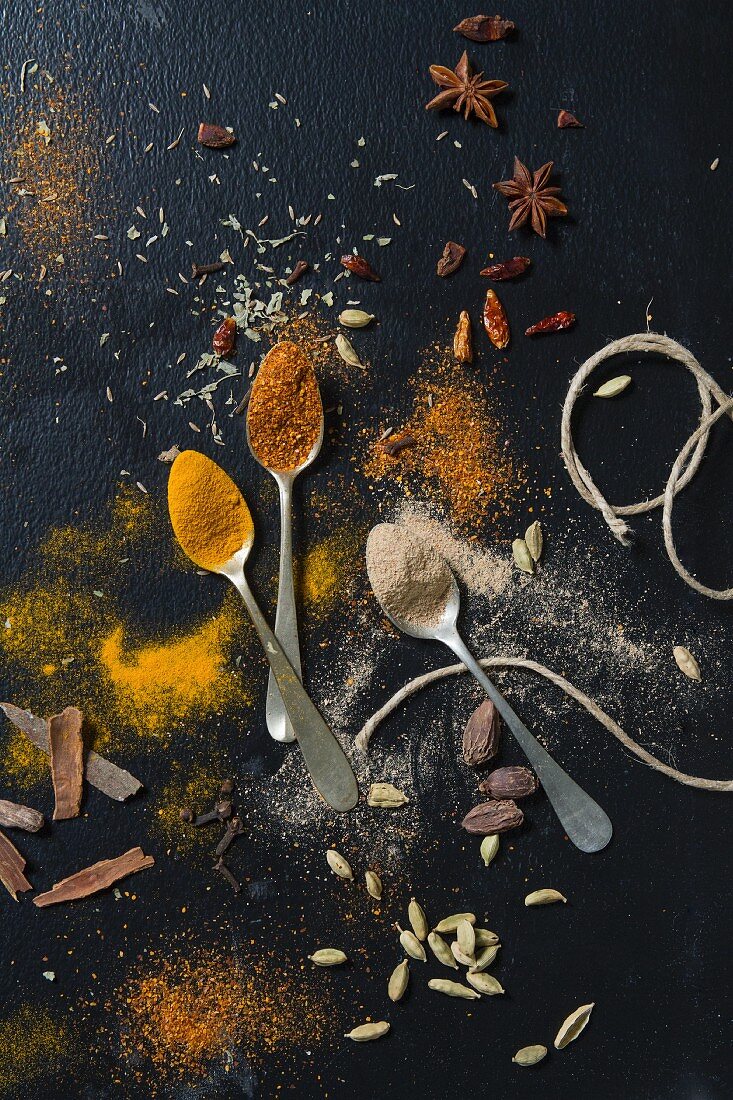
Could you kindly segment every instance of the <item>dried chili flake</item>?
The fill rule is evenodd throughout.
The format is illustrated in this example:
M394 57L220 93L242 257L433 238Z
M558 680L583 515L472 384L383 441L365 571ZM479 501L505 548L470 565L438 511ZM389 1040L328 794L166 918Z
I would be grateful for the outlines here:
M439 276L446 277L454 273L461 266L466 254L466 249L461 245L452 241L447 241L440 259L437 264L436 271Z
M381 278L369 263L361 256L354 254L346 254L341 257L340 262L342 266L358 277L369 281L380 282Z
M236 143L236 136L228 130L215 124L205 123L201 122L198 129L197 139L200 144L210 148L226 148L231 146Z
M483 312L483 321L485 329L493 345L498 349L503 349L508 345L510 337L509 323L502 304L493 289L488 289Z
M543 319L526 329L525 336L531 336L562 331L570 328L576 323L576 314L566 311L561 311Z
M567 128L584 128L584 125L571 113L565 110L560 110L557 119L557 127L562 129Z
M467 17L452 29L471 41L482 43L497 41L506 37L515 30L515 24L498 16L477 15L473 17Z
M381 444L382 450L391 457L397 457L401 451L415 446L417 441L414 436L409 433L404 433L401 435L387 440Z
M224 319L215 331L212 340L212 345L214 353L221 357L225 357L231 354L234 349L236 337L236 321L232 316Z
M297 261L296 265L290 274L284 280L286 285L291 286L295 283L308 271L310 266L308 262L302 259Z
M531 262L528 257L517 256L509 260L497 263L489 266L481 270L480 274L489 278L495 281L503 281L516 278L525 273L530 266Z

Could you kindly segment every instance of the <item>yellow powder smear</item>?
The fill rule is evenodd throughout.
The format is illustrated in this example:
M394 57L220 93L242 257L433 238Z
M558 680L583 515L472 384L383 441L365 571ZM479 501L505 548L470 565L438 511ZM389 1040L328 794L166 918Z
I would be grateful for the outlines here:
M53 1019L47 1011L28 1005L24 1005L4 1020L0 1021L0 1091L14 1089L18 1086L26 1086L37 1078L45 1077L69 1067L73 1057L71 1038L65 1025ZM23 1095L32 1095L23 1088Z
M202 717L226 709L237 699L244 703L239 671L230 668L227 654L242 623L241 613L229 593L222 610L202 625L187 633L169 640L125 648L125 629L118 625L100 644L99 661L111 685L116 713L140 733L164 735L188 720L195 722Z
M352 528L339 530L312 546L305 554L300 567L300 589L303 602L311 614L319 615L332 608L345 591L359 566L359 533Z
M194 450L187 450L178 455L171 468L168 485L168 503L171 520L176 537L189 558L203 569L215 570L226 562L253 537L253 526L249 509L237 486L221 468L206 456Z

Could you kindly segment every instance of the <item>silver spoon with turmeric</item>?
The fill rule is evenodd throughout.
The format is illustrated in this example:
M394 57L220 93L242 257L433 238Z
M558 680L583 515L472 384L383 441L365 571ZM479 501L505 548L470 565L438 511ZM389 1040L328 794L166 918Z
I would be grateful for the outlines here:
M197 451L185 450L177 456L171 468L168 485L169 512L175 536L187 556L201 568L227 577L240 593L261 642L314 786L326 802L336 810L343 812L353 809L358 799L358 788L351 766L340 745L304 689L292 665L258 607L245 576L244 567L254 541L254 527L248 506L236 485L216 463Z
M298 676L302 675L293 574L292 549L292 492L294 479L314 461L321 449L324 432L324 419L321 398L312 364L304 350L293 342L283 341L273 347L264 358L253 385L247 412L247 441L254 458L272 475L278 485L281 517L278 596L276 612L275 633ZM272 672L269 677L266 704L266 723L272 737L280 741L293 741L294 734Z
M427 543L411 534L405 527L392 524L379 524L372 529L367 540L366 561L371 587L385 614L400 631L419 639L440 641L450 648L484 689L525 753L569 839L581 850L588 853L602 850L612 837L612 824L605 812L556 762L530 732L499 692L467 648L457 629L460 596L455 578L447 562Z

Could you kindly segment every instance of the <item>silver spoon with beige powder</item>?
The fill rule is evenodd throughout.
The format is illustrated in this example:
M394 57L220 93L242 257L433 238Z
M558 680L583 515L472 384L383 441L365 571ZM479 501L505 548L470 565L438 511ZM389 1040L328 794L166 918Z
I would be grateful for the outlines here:
M606 814L551 757L521 721L470 653L458 632L457 623L460 601L458 586L448 564L429 544L411 535L407 528L392 524L379 524L372 529L367 540L366 557L369 580L384 613L400 631L418 639L441 641L451 649L482 686L522 748L535 771L568 837L583 852L594 852L603 849L612 837L612 824Z

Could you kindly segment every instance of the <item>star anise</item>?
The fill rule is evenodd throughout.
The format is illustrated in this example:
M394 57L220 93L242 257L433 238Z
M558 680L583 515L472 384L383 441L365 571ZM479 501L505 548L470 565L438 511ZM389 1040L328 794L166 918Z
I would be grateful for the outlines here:
M568 212L566 205L557 197L560 193L560 187L546 185L553 168L553 162L548 162L532 173L515 155L514 166L514 174L511 180L494 183L492 187L511 200L508 205L512 214L509 226L510 231L521 226L530 219L533 230L544 239L546 235L546 217L565 216Z
M498 120L490 100L509 86L506 82L499 80L483 80L483 72L472 75L467 53L464 52L454 70L438 65L432 65L429 70L431 77L438 86L444 89L426 105L426 109L439 109L452 106L455 111L463 110L466 120L472 113L493 128L498 128Z

